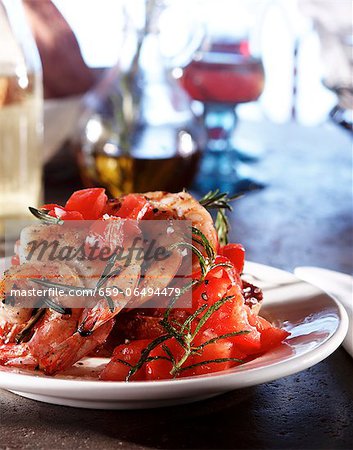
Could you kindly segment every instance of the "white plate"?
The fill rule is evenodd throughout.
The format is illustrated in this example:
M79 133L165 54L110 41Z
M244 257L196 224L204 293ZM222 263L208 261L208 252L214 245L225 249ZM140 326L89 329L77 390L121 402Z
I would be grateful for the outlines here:
M189 403L224 393L233 390L268 382L306 369L321 361L331 354L342 342L347 332L348 324L347 313L337 301L319 289L296 278L291 274L271 267L253 263L247 263L245 272L264 290L265 300L261 314L292 333L285 343L272 351L250 362L230 370L208 375L174 380L139 382L104 382L78 378L83 368L95 367L105 361L97 358L85 359L85 366L76 366L68 375L58 378L29 374L22 371L13 372L3 368L0 371L0 387L11 391L25 397L53 404L96 409L129 409L148 408Z
M353 276L343 273L317 267L297 267L294 272L296 276L319 287L329 294L338 299L345 308L349 318L349 325L347 334L342 344L348 353L353 357Z

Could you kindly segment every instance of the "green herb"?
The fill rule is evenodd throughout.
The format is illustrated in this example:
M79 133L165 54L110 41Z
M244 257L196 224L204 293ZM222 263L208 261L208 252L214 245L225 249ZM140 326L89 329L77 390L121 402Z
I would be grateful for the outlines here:
M109 259L97 283L97 288L99 288L110 278L120 273L122 269L120 268L112 272L112 268L113 268L118 257L118 253L113 253Z
M218 189L214 191L209 191L206 195L199 200L199 203L203 206L208 209L227 209L231 211L232 209L230 202L243 196L243 193L234 195L229 197L227 193L221 193Z
M213 260L216 257L214 249L206 237L199 229L195 227L191 227L192 233L197 236L201 238L199 239L195 238L195 236L193 236L193 240L197 242L205 248L206 253L208 257L209 258Z
M167 334L168 335L163 335L158 337L154 340L142 351L141 356L137 364L131 367L125 381L129 381L129 380L137 371L138 370L146 363L149 357L150 352L156 347L161 344L165 341L171 337Z
M54 282L44 279L30 278L29 281L36 283L49 288L51 287L61 289L66 292L73 291L82 291L82 289L84 288L75 286L58 283ZM89 293L93 292L93 289L87 288L85 288L85 292Z
M198 323L198 324L193 334L192 339L193 340L196 336L197 334L206 322L212 315L215 312L224 304L234 298L234 296L228 296L219 300L209 307Z
M236 194L229 197L227 193L221 193L218 188L217 190L208 192L204 197L199 200L199 203L207 209L218 209L215 224L220 244L224 245L228 243L228 235L230 227L228 219L226 214L226 210L232 211L232 206L229 204L233 201L243 196L243 194Z
M152 341L143 351L139 360L136 365L132 366L126 378L126 382L147 362L154 360L149 357L151 351L163 342L174 337L185 351L179 360L175 360L174 356L167 345L163 343L162 348L167 356L159 358L169 361L172 365L171 374L175 377L179 375L184 370L205 364L225 362L227 361L238 362L244 362L236 358L225 358L203 361L190 366L183 366L190 356L197 354L205 347L222 339L243 334L250 333L247 330L243 331L229 333L214 337L198 346L193 346L193 342L203 326L212 315L216 311L227 302L234 298L230 295L218 301L214 304L207 308L207 304L201 307L185 320L183 324L177 323L179 330L170 323L167 319L170 313L159 323L166 329L166 334L159 337ZM200 319L193 333L190 332L192 322L197 319ZM205 312L200 318L199 316L205 311Z
M232 332L217 336L209 340L204 342L195 348L196 350L200 350L204 348L204 347L208 345L219 341L220 340L225 339L236 336L250 333L250 331L248 330L244 330L242 331L236 332Z
M111 271L116 261L118 255L114 253L109 259L96 285L96 289L84 288L87 293L93 294L95 290L101 288L104 283L109 279L121 273L121 268ZM45 279L41 279L31 278L30 281L41 285L50 288L56 288L61 289L66 292L75 291L82 291L83 288L75 286L54 282ZM51 309L58 313L63 314L71 314L71 310L64 308L56 303L48 297L44 299L44 303ZM102 296L106 301L109 309L112 314L115 310L115 305L113 299L107 295ZM82 335L89 336L93 330L88 330L83 333L79 328L78 332ZM115 286L115 288L119 289L121 293L125 293L121 289ZM80 328L84 327L85 321L83 321Z
M202 328L214 313L218 310L227 302L232 300L235 296L227 296L217 301L209 307L206 303L199 308L182 323L175 320L170 320L170 316L172 309L180 297L186 292L194 286L206 281L207 274L212 270L218 267L233 268L232 264L226 263L215 263L216 256L209 242L199 229L192 227L193 240L205 248L207 254L206 258L194 245L185 242L181 242L171 245L172 249L181 246L190 248L200 261L201 275L201 279L194 279L183 287L180 293L172 298L162 320L160 322L166 333L152 341L142 352L139 360L135 365L131 365L126 381L129 381L132 376L147 362L157 359L163 359L168 360L171 364L171 375L177 377L182 371L196 367L205 364L227 362L225 361L238 362L242 362L242 360L235 358L222 358L204 361L191 365L185 367L184 365L190 356L198 354L207 346L220 340L239 335L249 333L247 330L229 333L217 336L197 346L193 345L195 340ZM183 353L179 360L176 360L170 349L164 342L171 338L175 339L183 349ZM160 344L167 357L150 357L150 352ZM197 323L192 333L192 325L196 320Z
M64 224L64 221L58 218L50 216L49 214L49 210L43 210L32 207L29 207L29 211L38 219L42 221L47 224L55 224L60 225Z
M230 228L230 226L228 218L224 210L219 210L216 217L215 226L220 244L225 246L228 242L228 235Z
M180 372L198 367L203 365L207 365L213 363L235 362L241 363L245 362L243 360L236 358L215 358L217 359L213 359L202 361L199 362L188 366L181 367L179 370L179 372Z
M169 246L168 250L172 250L179 247L189 248L197 257L199 261L201 272L203 276L206 274L207 270L208 262L207 260L201 252L196 246L187 242L178 242Z
M114 313L115 309L115 305L112 299L109 295L103 295L103 296L107 302L109 309L111 313Z
M29 320L26 325L20 333L19 332L15 338L16 345L17 344L19 344L23 342L25 338L27 338L30 334L34 326L41 318L44 314L45 313L45 309L41 308L41 309L36 310L35 314Z
M61 305L58 304L48 297L46 297L43 299L43 303L48 306L47 307L56 312L59 314L66 315L70 315L72 312L70 308L65 308Z

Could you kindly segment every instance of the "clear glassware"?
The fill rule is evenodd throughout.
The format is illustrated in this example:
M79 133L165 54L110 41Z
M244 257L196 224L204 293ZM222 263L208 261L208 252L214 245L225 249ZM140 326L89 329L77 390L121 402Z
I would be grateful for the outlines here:
M25 217L28 213L28 206L38 206L42 199L42 127L43 105L41 64L36 45L26 21L22 4L20 0L0 0L0 237L4 232L4 220Z
M232 9L225 8L220 12L217 4L213 6L214 17L207 17L206 28L206 36L200 49L196 52L191 60L183 67L179 75L180 83L192 98L197 101L202 102L204 111L203 116L208 138L207 149L202 161L200 173L197 179L197 188L202 192L218 188L232 192L240 192L262 187L263 185L251 179L243 178L238 171L239 159L246 161L246 153L234 148L232 141L237 123L236 107L241 103L256 101L262 93L264 85L264 71L260 55L251 44L254 25L250 11L244 7L244 2L235 1L227 3ZM232 19L229 27L224 22L226 14L231 15Z
M159 26L160 15L165 3L148 0L145 4L144 24L139 29L131 23L137 13L134 8L127 15L124 43L118 65L109 72L101 85L89 99L89 113L81 134L75 145L82 179L86 186L104 186L113 197L124 193L157 190L178 191L190 185L196 173L205 138L202 126L194 116L190 107L190 100L178 83L169 73L168 62L161 52Z
M351 0L341 0L337 3L330 0L300 0L300 5L303 13L309 16L313 21L314 26L318 33L320 41L323 66L323 84L337 95L337 104L330 113L331 118L338 124L350 131L353 132L353 27L352 22L353 6Z

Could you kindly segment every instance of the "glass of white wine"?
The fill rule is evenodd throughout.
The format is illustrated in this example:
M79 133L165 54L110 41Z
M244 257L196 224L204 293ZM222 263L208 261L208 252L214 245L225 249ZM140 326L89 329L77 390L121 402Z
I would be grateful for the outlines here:
M38 206L42 199L42 129L43 103L41 66L38 52L26 20L21 0L0 0L0 241L4 234L4 226L6 219L19 219L25 217L28 212L28 206Z

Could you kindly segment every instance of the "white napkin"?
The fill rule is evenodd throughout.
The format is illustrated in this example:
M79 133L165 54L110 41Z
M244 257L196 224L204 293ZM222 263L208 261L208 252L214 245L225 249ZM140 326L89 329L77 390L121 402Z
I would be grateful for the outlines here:
M353 277L349 275L329 270L316 267L297 267L294 271L294 273L297 277L314 285L322 289L336 298L338 299L345 308L349 317L349 325L348 332L344 341L343 345L347 352L353 357Z

